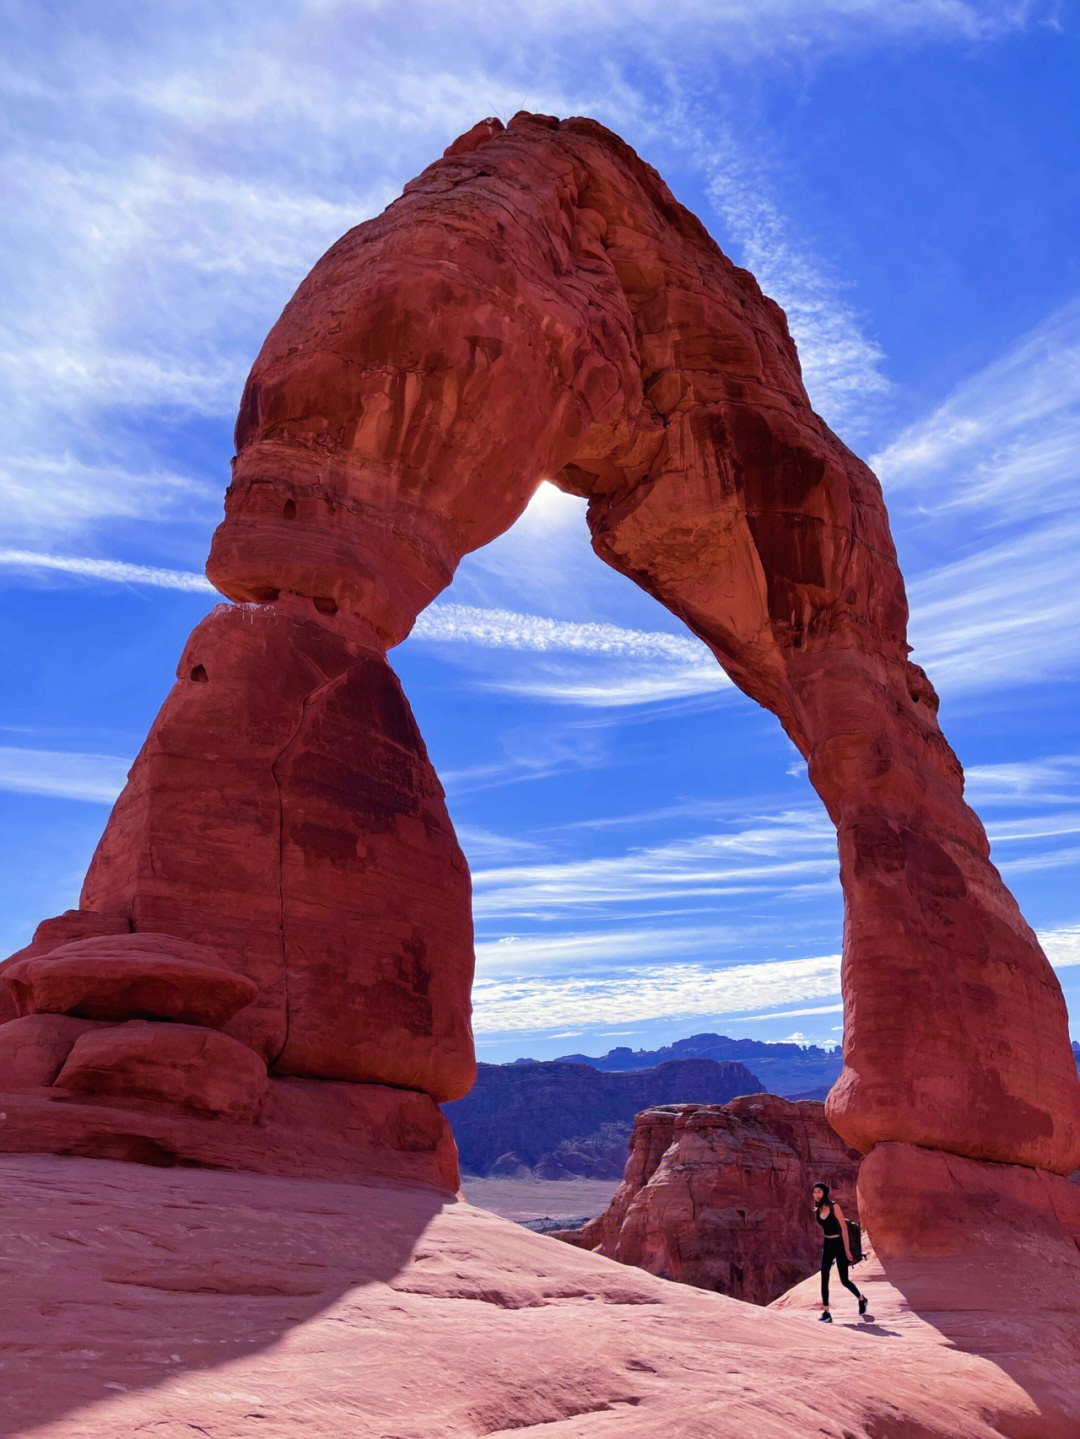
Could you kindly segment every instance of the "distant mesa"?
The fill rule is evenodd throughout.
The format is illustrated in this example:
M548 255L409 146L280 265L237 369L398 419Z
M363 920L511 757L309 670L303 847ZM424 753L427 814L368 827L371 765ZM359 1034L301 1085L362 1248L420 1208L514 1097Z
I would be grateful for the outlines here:
M561 1062L586 1064L608 1072L623 1072L648 1068L674 1060L704 1059L745 1064L763 1081L761 1088L773 1094L794 1099L822 1099L839 1077L843 1064L840 1049L831 1050L813 1045L731 1038L713 1033L701 1033L653 1050L633 1050L624 1046L617 1047L598 1057L575 1054L560 1056Z
M650 1105L686 1101L721 1103L737 1095L762 1091L761 1081L741 1064L703 1059L675 1060L633 1073L605 1073L585 1064L556 1061L501 1065L479 1065L476 1083L467 1097L444 1106L458 1145L461 1166L467 1174L525 1176L549 1179L576 1177L617 1179L623 1175L634 1116Z

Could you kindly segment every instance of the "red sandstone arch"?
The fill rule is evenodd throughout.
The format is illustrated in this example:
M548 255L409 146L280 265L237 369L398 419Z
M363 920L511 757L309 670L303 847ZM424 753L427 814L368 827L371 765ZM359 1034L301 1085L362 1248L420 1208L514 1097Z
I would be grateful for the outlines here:
M263 346L242 398L233 475L207 574L238 607L218 609L191 636L169 696L107 826L68 933L113 926L195 939L259 984L259 997L227 1030L266 1057L275 1073L404 1086L444 1100L464 1092L474 1071L467 1005L472 962L468 875L420 736L384 655L451 579L460 558L512 525L543 476L586 498L595 551L680 616L745 692L774 712L807 761L811 778L837 828L844 899L845 1070L828 1103L834 1127L863 1152L894 1142L1066 1174L1080 1161L1080 1100L1060 986L992 863L982 825L963 801L961 768L938 728L934 689L907 657L905 596L878 481L811 410L784 317L626 145L593 122L524 115L475 127L380 216L344 235L303 282Z

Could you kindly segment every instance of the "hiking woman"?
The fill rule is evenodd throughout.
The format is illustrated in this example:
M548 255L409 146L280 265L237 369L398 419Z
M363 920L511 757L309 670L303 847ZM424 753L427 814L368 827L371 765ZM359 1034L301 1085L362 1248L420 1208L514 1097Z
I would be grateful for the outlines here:
M841 1207L831 1198L827 1184L817 1183L812 1190L817 1222L822 1228L823 1245L821 1267L821 1286L823 1311L819 1317L822 1322L833 1323L829 1307L829 1280L831 1267L835 1260L841 1284L856 1296L860 1315L866 1314L867 1300L849 1279L849 1265L852 1261L848 1231Z

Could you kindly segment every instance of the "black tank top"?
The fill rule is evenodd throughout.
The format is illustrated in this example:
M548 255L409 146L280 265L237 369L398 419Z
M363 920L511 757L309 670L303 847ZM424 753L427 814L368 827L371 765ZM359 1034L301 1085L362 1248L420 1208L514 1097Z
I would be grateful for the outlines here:
M834 1207L828 1203L819 1207L816 1212L817 1221L823 1231L823 1238L841 1238L841 1232L840 1223L836 1216ZM823 1208L829 1211L823 1219L822 1214Z

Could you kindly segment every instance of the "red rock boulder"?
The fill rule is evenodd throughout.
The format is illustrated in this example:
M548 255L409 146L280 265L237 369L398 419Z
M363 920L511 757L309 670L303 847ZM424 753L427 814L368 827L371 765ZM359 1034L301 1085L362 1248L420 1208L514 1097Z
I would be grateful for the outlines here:
M77 940L44 954L23 959L0 972L0 981L13 996L20 1014L48 1013L97 1020L124 1021L134 1019L166 1020L219 1029L257 996L254 982L215 963L214 951L167 935L140 932Z
M93 1021L57 1014L29 1014L0 1025L0 1092L42 1087L52 1085L68 1057L77 1039L87 1032L98 1027Z
M821 1249L820 1229L813 1216L811 1194L814 1182L826 1182L851 1219L856 1217L855 1182L860 1158L828 1126L821 1103L759 1095L740 1097L725 1105L673 1105L647 1109L636 1118L624 1180L606 1212L581 1230L557 1235L582 1247L667 1278L761 1304L767 1304L818 1267Z
M107 1100L159 1104L232 1120L254 1120L269 1089L265 1064L247 1047L217 1031L181 1024L134 1022L118 1026L98 1028L79 1037L55 1080L55 1087L72 1095L90 1095Z
M101 914L88 910L67 910L63 914L42 920L37 926L31 943L10 956L0 964L0 1024L18 1014L13 995L1 981L6 968L25 958L48 952L70 941L98 935L130 933L131 925L126 915Z

